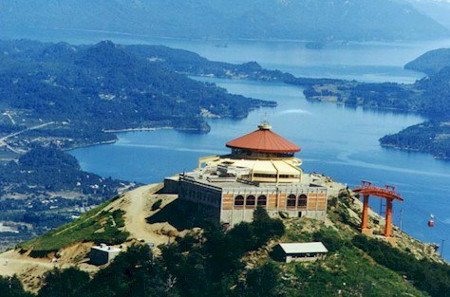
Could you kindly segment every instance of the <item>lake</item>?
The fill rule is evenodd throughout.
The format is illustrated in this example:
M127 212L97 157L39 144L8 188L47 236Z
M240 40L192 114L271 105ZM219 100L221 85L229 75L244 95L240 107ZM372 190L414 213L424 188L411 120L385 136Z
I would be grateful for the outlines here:
M358 185L362 179L373 181L379 185L389 184L396 185L406 201L402 203L394 203L394 223L402 226L404 230L421 240L438 243L445 239L449 248L444 248L444 255L450 260L450 163L433 159L430 155L380 148L378 139L387 134L395 132L424 120L418 115L368 110L360 108L352 109L325 103L311 103L305 100L301 88L281 84L215 79L206 79L226 88L229 92L257 98L278 101L278 107L255 110L244 120L210 119L211 132L203 135L189 134L169 130L123 133L119 134L119 141L111 145L102 145L73 150L72 154L79 160L83 169L100 175L146 183L160 181L166 176L194 169L200 156L227 153L224 143L245 133L253 131L262 120L269 120L275 131L301 146L302 150L297 156L303 160L303 168L310 172L320 172L350 186ZM403 44L345 44L333 45L320 50L306 50L303 44L294 42L260 42L254 41L230 42L223 48L211 41L154 40L132 37L115 37L114 41L125 43L155 43L193 50L211 59L239 63L253 60L266 67L290 72L296 75L353 79L376 82L387 81L410 83L423 76L419 73L403 70L402 65L429 49L450 45L449 41ZM430 214L436 215L437 224L433 229L426 226ZM380 204L375 197L371 206L378 211ZM81 44L88 40L79 40Z

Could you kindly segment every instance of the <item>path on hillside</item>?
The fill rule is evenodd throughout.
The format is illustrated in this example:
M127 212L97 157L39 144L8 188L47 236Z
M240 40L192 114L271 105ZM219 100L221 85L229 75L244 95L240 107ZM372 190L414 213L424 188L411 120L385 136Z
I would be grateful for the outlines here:
M125 210L125 229L129 232L131 237L140 240L157 245L167 243L170 239L164 234L164 231L173 230L175 229L167 223L148 224L146 219L154 213L151 209L152 204L162 197L165 205L168 202L173 201L174 197L169 197L169 195L156 195L155 193L162 188L162 184L152 184L146 186L140 187L125 194L125 199L126 203L123 209Z
M21 274L28 269L35 268L45 271L53 269L54 267L58 267L59 264L55 262L50 262L48 258L40 259L36 259L23 256L13 250L0 254L0 275L5 276L11 276L15 274Z
M52 121L31 127L25 129L17 132L12 133L1 138L0 139L0 147L4 146L13 152L17 154L20 154L25 152L26 151L20 148L14 148L9 145L7 141L7 139L17 136L28 131L41 129L42 128L46 127L47 126L56 123Z

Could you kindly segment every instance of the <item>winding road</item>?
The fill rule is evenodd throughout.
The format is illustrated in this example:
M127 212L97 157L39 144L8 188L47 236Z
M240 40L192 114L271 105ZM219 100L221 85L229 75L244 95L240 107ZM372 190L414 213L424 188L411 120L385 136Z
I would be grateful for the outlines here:
M22 149L16 148L14 148L7 143L7 139L11 138L24 133L28 131L35 130L42 128L55 123L56 122L51 121L46 123L30 127L20 131L12 133L1 138L0 139L0 147L2 147L4 146L13 152L17 154L20 154L26 152Z

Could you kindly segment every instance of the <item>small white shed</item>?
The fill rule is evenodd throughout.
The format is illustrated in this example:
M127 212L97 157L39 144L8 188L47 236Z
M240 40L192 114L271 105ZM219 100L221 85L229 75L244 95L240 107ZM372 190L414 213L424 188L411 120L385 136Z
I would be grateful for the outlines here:
M324 246L322 242L310 242L306 243L280 243L279 248L282 254L283 260L287 263L294 261L314 261L322 258L326 255L328 251L326 247Z

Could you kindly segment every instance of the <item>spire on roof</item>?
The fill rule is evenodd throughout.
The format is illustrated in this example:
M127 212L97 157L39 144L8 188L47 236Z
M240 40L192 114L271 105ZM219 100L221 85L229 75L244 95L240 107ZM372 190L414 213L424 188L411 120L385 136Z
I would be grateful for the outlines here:
M261 130L271 130L272 128L272 127L269 123L268 121L263 121L259 126L258 124L258 128Z

